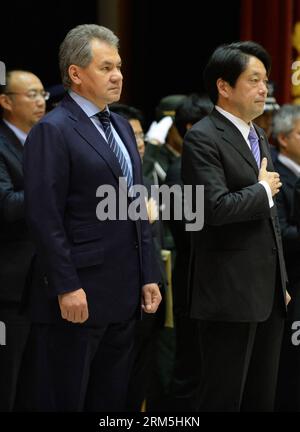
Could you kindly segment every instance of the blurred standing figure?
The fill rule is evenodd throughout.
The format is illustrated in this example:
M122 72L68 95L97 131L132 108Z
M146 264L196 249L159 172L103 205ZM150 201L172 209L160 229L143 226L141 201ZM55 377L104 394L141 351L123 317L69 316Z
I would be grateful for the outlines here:
M185 98L185 95L176 94L163 97L156 108L156 120L152 122L145 138L146 144L145 155L143 165L143 172L146 177L160 184L164 184L168 168L181 154L182 140L173 122L177 108Z
M29 329L29 324L27 320L19 315L19 308L25 280L34 251L33 245L30 241L25 221L23 171L23 148L26 137L30 130L45 113L45 101L48 97L39 78L29 71L14 70L7 73L6 84L0 91L0 104L2 115L0 122L0 320L5 322L7 334L6 346L0 348L0 411L11 411L14 403L16 385L21 359Z
M190 412L198 409L198 403L199 385L201 374L201 348L199 344L199 340L197 320L191 319L188 315L187 296L188 276L190 252L190 233L185 230L185 220L176 220L174 213L174 209L182 206L182 214L184 214L183 201L183 187L181 171L181 167L182 161L180 156L168 168L166 179L166 184L170 187L177 185L181 185L181 192L178 197L175 192L170 206L171 210L169 225L176 247L176 254L172 276L173 299L173 303L176 343L176 350L172 380L170 390L172 398L172 402L171 409L175 411L183 411ZM193 125L211 112L214 106L208 97L204 95L191 94L185 98L176 110L174 124L179 134L183 139L186 133ZM180 153L182 153L182 147Z
M160 308L156 314L143 314L141 320L137 323L135 333L134 356L134 362L132 371L130 377L127 398L127 411L134 412L140 411L144 400L146 400L147 412L149 399L159 398L157 379L157 370L160 366L157 362L158 353L157 340L159 336L159 332L163 325L165 316L164 311L164 293L166 282L165 268L161 255L161 223L158 219L158 204L151 195L151 187L153 185L148 178L144 177L144 183L147 188L148 195L147 208L151 229L154 251L155 268L157 269L158 278L161 283L160 287L163 299ZM145 152L145 148L143 126L143 115L139 110L131 106L120 104L111 104L110 109L128 120L133 130L136 140L139 153L142 160Z
M291 295L291 302L289 302L287 320L285 326L281 355L277 390L276 407L277 411L300 411L300 375L299 371L300 363L300 346L294 343L293 335L298 328L294 328L293 323L300 321L300 235L297 226L297 222L295 215L294 191L296 183L300 177L300 109L299 105L283 105L274 117L273 128L273 133L276 144L279 151L277 159L274 163L274 167L280 175L282 187L277 197L277 202L278 212L288 277L288 289Z
M280 229L273 198L278 192L281 185L279 175L274 171L266 137L263 131L251 122L263 112L267 91L267 79L270 68L270 58L264 47L249 41L220 46L213 53L204 71L205 88L216 108L211 113L193 126L186 134L183 149L182 172L185 185L204 185L204 228L200 231L191 233L190 313L192 318L198 319L202 355L201 364L201 380L200 411L272 411L274 399L285 311L286 291L286 276L280 234Z
M102 201L99 186L115 191L117 204L120 200L129 206L128 190L132 184L142 184L142 168L132 128L125 119L109 111L108 104L119 100L122 88L121 60L118 50L119 40L112 30L93 24L78 26L69 31L60 47L60 66L63 83L68 92L60 104L55 108L31 131L26 142L24 159L26 214L37 248L37 257L30 291L27 296L32 325L24 368L28 367L27 380L20 385L20 405L31 411L122 411L125 407L127 388L131 368L135 321L142 309L150 314L156 312L161 298L158 287L153 278L150 227L148 220L122 218L118 210L115 217L104 217L96 212ZM119 187L119 177L126 178L127 184Z

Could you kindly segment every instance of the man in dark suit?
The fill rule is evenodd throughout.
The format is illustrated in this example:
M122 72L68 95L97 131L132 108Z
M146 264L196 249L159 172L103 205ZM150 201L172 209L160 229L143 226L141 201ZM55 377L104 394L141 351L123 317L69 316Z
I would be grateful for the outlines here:
M96 25L82 25L70 30L60 48L60 65L63 83L68 93L59 106L50 112L31 132L25 144L25 198L27 218L37 247L37 256L31 288L27 296L27 306L33 322L25 365L31 363L32 370L27 383L20 384L20 389L28 388L27 409L42 411L120 411L124 409L131 363L135 320L142 308L150 314L156 311L161 298L158 286L153 279L149 221L140 219L133 220L121 214L122 208L116 210L116 217L105 218L104 211L100 211L104 188L115 194L116 202L130 205L131 200L128 196L128 186L142 183L141 163L132 129L126 120L108 110L108 104L119 100L122 87L121 60L118 51L118 38L109 29ZM128 185L119 184L119 177L126 179ZM44 285L38 282L43 277Z
M260 45L253 42L239 42L217 48L205 68L204 77L207 91L215 107L211 114L194 125L187 133L183 149L182 164L184 184L204 185L204 226L202 231L192 232L191 271L190 278L190 305L191 317L198 319L202 354L201 405L201 411L272 411L285 312L286 290L286 277L278 219L274 199L281 185L278 173L274 172L264 131L252 125L252 120L262 113L267 92L267 78L270 68L270 57Z
M176 342L176 350L174 362L174 367L171 385L172 406L172 410L181 411L195 411L198 407L199 379L201 375L201 367L200 363L201 351L199 344L198 329L197 321L187 316L187 291L190 247L190 233L185 230L185 220L176 220L174 213L174 209L183 206L183 186L181 174L181 157L178 157L168 168L166 179L166 184L170 187L177 185L181 185L182 193L178 195L175 194L170 205L171 211L169 224L176 248L176 254L172 278L173 305ZM206 95L200 96L196 94L191 94L185 98L176 110L174 124L183 140L186 133L194 124L212 111L214 105Z
M273 121L273 133L279 153L274 164L275 169L280 175L282 187L277 197L277 205L283 243L283 247L289 282L287 286L292 298L288 308L287 320L285 325L279 370L276 404L277 411L300 411L300 376L299 372L300 360L300 350L299 346L294 344L294 340L293 335L298 328L294 327L293 322L300 322L300 234L297 228L297 223L294 212L294 193L295 185L300 175L300 107L297 105L283 105L275 115Z
M30 240L25 221L23 172L22 163L24 142L30 129L45 114L45 99L47 95L39 78L30 72L18 70L14 70L7 73L5 86L0 90L0 105L2 112L2 118L0 122L0 320L6 322L7 340L6 346L0 349L0 411L12 411L14 402L17 378L23 352L29 329L29 321L19 315L19 307L26 276L34 250L34 246Z

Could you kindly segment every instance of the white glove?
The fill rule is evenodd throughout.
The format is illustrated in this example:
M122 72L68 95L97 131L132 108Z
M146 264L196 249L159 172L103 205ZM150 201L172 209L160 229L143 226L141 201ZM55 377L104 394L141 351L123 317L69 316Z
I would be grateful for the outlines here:
M166 116L161 119L158 123L156 121L152 122L151 126L146 134L146 140L152 142L159 144L161 144L165 143L166 137L170 128L173 123L173 121L171 117L170 116Z

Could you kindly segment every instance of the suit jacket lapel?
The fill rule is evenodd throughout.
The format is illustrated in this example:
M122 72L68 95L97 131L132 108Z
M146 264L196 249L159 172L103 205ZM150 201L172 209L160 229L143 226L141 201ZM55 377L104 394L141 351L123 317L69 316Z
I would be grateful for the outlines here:
M225 117L218 112L217 110L213 110L211 117L214 123L217 128L222 134L222 138L227 142L231 144L236 150L253 168L258 175L259 170L257 164L253 155L243 136L236 126Z
M72 99L69 95L66 95L62 102L62 106L67 110L70 117L74 122L74 128L79 135L91 146L102 159L104 159L108 166L111 170L116 178L117 179L123 175L121 169L120 165L115 155L109 147L107 143L96 128L95 126L89 118L79 106Z
M69 115L74 120L74 128L80 135L97 153L101 158L105 160L109 168L110 168L117 180L124 175L123 174L120 165L113 151L109 147L105 140L92 122L80 107L75 103L71 97L67 94L61 103L62 106L67 110ZM139 157L137 151L134 151L135 147L135 143L130 135L126 131L121 128L116 116L111 112L111 118L113 125L127 149L131 158L133 171L133 181L136 182L136 173L135 166L140 162L137 158Z
M111 170L117 179L123 175L121 169L120 165L115 155L105 140L96 128L90 119L83 113L86 118L85 119L81 118L76 124L75 129L100 156L104 159Z

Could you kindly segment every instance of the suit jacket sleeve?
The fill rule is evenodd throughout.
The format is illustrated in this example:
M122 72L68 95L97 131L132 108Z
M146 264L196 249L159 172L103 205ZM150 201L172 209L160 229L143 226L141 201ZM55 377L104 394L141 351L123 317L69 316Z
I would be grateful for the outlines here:
M270 210L267 195L263 186L257 182L253 184L249 183L246 187L233 191L228 186L228 181L227 176L236 176L237 180L237 185L241 170L243 170L243 160L240 156L230 165L224 166L222 159L222 154L216 143L209 133L193 127L186 135L183 149L182 172L184 184L191 185L204 185L204 205L205 223L212 225L219 225L242 222L270 217Z
M38 252L46 271L50 287L55 295L79 289L81 284L70 254L70 248L63 223L69 185L70 162L67 148L61 132L54 126L46 122L42 122L35 126L31 131L25 143L24 156L25 206L27 221L35 241Z

